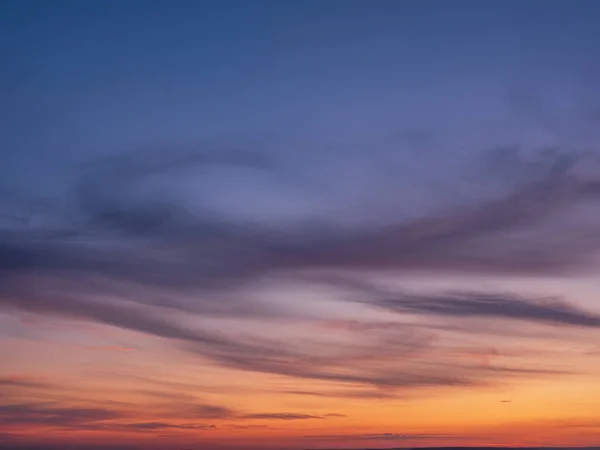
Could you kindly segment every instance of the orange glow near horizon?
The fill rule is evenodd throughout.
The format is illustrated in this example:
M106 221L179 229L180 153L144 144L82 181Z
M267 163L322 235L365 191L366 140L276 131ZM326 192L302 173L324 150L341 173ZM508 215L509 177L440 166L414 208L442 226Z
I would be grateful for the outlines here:
M327 380L327 376L302 375L302 361L298 360L298 376L238 369L172 346L167 340L99 324L25 314L3 316L4 324L12 326L13 334L0 340L0 356L9 363L0 366L0 387L5 395L2 414L15 420L6 420L2 432L19 443L70 445L85 443L132 445L147 447L210 446L238 448L353 448L490 445L495 446L583 446L595 444L600 428L596 413L600 410L599 356L589 344L596 331L550 326L530 327L526 338L482 333L476 341L456 330L438 328L426 336L430 346L425 352L387 354L384 347L375 354L363 353L355 331L363 322L346 311L331 308L332 319L287 324L276 332L290 342L300 342L307 346L330 341L330 347L315 347L316 351L329 352L337 347L358 349L342 359L344 366L329 366L341 381L347 372L349 382ZM445 367L464 367L464 375L474 378L455 383L423 386L419 377L403 386L380 386L351 379L365 369L393 367L397 360L408 373L416 369L431 377L444 374Z

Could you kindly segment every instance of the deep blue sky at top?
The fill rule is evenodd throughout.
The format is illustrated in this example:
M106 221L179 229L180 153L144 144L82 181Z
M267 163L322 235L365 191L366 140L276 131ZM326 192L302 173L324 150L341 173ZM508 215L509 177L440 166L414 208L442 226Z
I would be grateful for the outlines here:
M5 1L0 2L0 112L1 178L49 190L69 164L106 152L116 152L147 145L189 144L209 137L274 133L299 139L351 141L360 136L451 120L462 111L473 116L472 105L491 92L492 105L501 83L546 76L559 77L571 67L594 68L600 36L600 3L593 1L344 1L83 1Z

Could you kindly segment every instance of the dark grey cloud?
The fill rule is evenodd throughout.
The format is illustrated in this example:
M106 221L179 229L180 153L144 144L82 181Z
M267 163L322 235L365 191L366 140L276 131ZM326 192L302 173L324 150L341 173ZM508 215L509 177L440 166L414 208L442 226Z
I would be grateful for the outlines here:
M19 285L5 301L4 305L9 307L38 313L85 319L166 338L196 342L204 342L217 344L220 340L217 336L205 334L187 329L148 311L142 307L129 306L120 303L112 304L93 299L94 289L85 284L78 289L77 288L80 283L67 280L64 284L60 279L39 280L39 287L45 286L46 290L41 294L32 293L30 296L16 295L24 291ZM52 295L52 301L49 300Z
M381 307L400 312L431 314L466 318L473 317L480 317L521 320L587 327L600 327L600 316L575 307L559 299L527 299L509 294L493 294L466 292L461 292L429 297L423 296L408 296L404 299L396 299L386 300L376 303Z
M376 400L397 399L401 398L397 393L373 390L359 390L325 391L295 390L285 390L281 393L304 396L338 398L364 400Z
M277 420L282 420L287 421L298 420L319 419L323 419L324 416L308 414L288 413L254 413L240 416L240 418L247 419L254 419Z
M14 376L12 377L0 377L0 391L4 388L43 388L41 389L50 388L55 388L56 386L52 384L41 381L31 377Z
M466 386L477 384L477 373L481 376L486 376L485 371L479 371L475 368L461 367L446 367L444 371L430 364L419 364L418 358L433 348L429 334L416 330L406 330L401 327L391 332L380 334L376 332L360 345L350 344L337 347L330 343L326 344L329 356L317 356L315 350L294 349L286 345L278 348L275 343L264 341L260 345L245 348L249 351L213 350L207 354L223 366L242 370L278 374L294 378L391 388L415 388L431 386ZM206 357L206 350L201 348L198 352ZM189 349L196 352L195 345L190 345Z
M483 318L510 319L553 324L596 328L600 326L600 315L577 307L560 298L537 297L533 296L526 297L511 293L495 293L458 291L439 294L424 294L399 292L364 280L335 276L318 277L314 279L346 290L365 303L399 313L432 315L462 318Z
M79 428L86 424L122 418L123 414L117 411L108 409L96 408L62 407L44 403L16 403L0 405L0 422L3 426L22 425L42 425L69 428Z
M497 365L485 366L459 360L448 363L437 362L428 355L435 350L436 346L426 347L420 352L402 354L402 348L392 345L381 347L375 341L368 347L368 356L352 346L336 351L337 356L319 358L310 353L300 354L290 353L284 356L254 354L230 353L215 355L216 361L226 367L264 373L273 373L297 379L316 380L352 386L372 387L388 390L387 395L377 395L378 398L388 398L404 390L416 390L424 388L447 387L461 387L465 388L516 379L532 377L569 375L564 371L540 368L523 368ZM345 397L357 395L342 393ZM374 394L370 393L366 398L372 398Z
M163 400L168 399L166 400L176 401L184 403L191 403L196 401L196 397L188 393L172 390L172 386L169 386L168 383L165 383L164 388L166 390L140 390L135 392L147 397L154 398Z
M47 402L31 403L9 403L0 405L0 425L8 430L18 426L33 425L65 429L77 429L121 431L150 432L160 430L212 430L217 429L217 425L205 422L206 419L225 420L249 420L286 421L337 418L346 416L336 413L330 413L321 415L301 413L244 413L217 405L201 404L173 404L166 410L162 408L153 408L152 415L163 419L141 421L134 419L134 414L139 416L139 411L133 414L108 408L84 408L61 405L61 402ZM263 428L267 425L234 425L229 427L248 428ZM199 418L203 422L196 422ZM164 418L170 418L166 422Z
M235 413L232 409L218 405L202 404L198 405L194 405L190 414L198 418L207 419L222 419L234 417Z
M304 437L305 439L347 441L351 441L355 440L360 441L368 440L379 441L398 441L405 440L409 441L413 440L430 439L459 439L459 437L454 435L434 434L395 433L389 432L385 433L357 434L321 435L308 435Z
M116 423L104 425L98 428L110 430L125 431L150 432L160 430L180 429L181 430L213 430L217 429L217 425L211 425L188 423L181 424L162 422L133 422L131 423Z
M217 405L203 404L177 403L166 405L157 405L152 408L152 415L160 419L142 421L133 419L139 412L132 414L125 411L120 411L106 407L97 408L65 406L57 401L31 403L10 403L0 404L0 426L4 427L9 430L13 427L18 427L26 425L34 425L65 429L77 429L123 431L150 432L160 430L215 430L217 426L204 421L208 419L220 420L250 420L285 421L340 418L346 416L338 413L318 414L276 412L266 413L245 413ZM243 425L247 428L267 427L264 425ZM203 422L196 422L199 418Z
M143 450L142 447L129 445L77 445L61 444L57 445L49 444L42 444L32 445L25 442L27 442L22 435L12 434L0 434L3 440L1 442L0 449L5 450Z
M182 402L166 405L168 410L175 411L175 417L185 417L191 419L210 419L231 420L235 419L240 420L254 420L258 419L269 420L282 420L286 421L295 420L320 419L347 417L345 415L336 413L317 414L282 412L268 412L270 413L258 412L248 413L218 405L191 403L193 402Z

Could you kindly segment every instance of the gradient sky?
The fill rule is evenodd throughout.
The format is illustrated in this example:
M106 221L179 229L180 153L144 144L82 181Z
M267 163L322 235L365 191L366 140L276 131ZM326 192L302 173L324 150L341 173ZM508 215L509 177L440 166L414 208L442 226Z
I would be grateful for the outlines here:
M344 448L481 445L583 446L600 444L600 282L597 277L600 245L600 59L600 3L591 0L423 1L183 1L1 0L0 13L0 446L147 448Z

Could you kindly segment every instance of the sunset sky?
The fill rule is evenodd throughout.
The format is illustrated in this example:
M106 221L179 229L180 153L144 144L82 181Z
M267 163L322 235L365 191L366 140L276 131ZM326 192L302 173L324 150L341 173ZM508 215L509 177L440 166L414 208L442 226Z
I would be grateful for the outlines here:
M79 449L100 445L110 449L312 449L444 446L600 446L600 2L589 0L395 0L216 0L0 0L0 448Z

